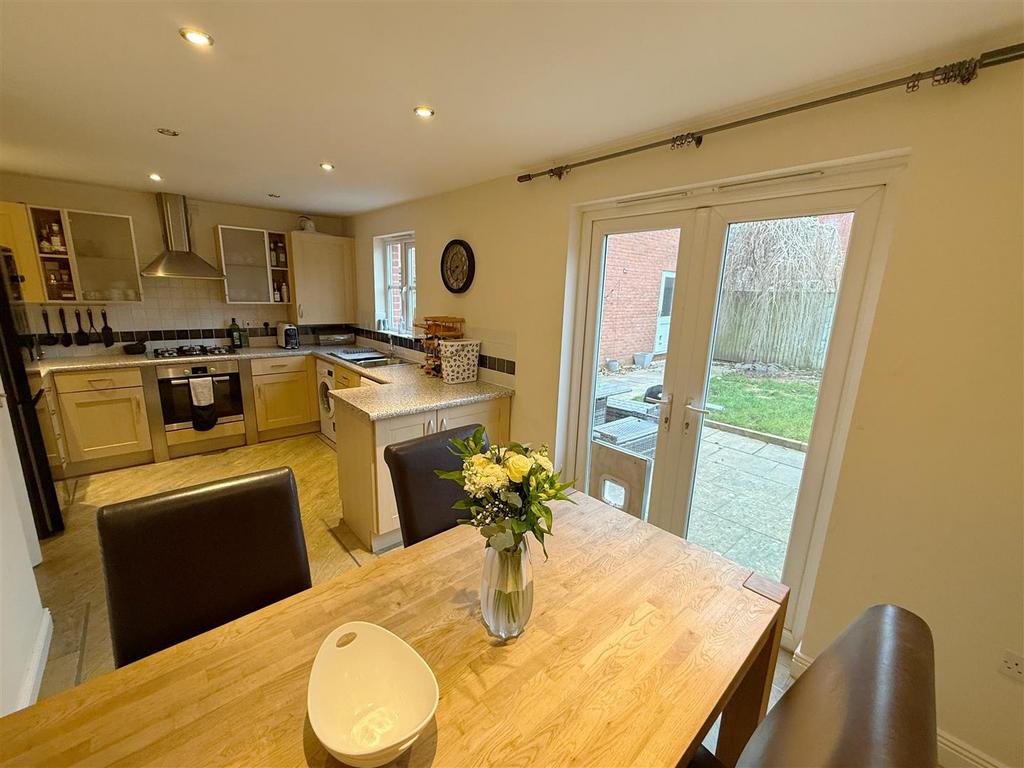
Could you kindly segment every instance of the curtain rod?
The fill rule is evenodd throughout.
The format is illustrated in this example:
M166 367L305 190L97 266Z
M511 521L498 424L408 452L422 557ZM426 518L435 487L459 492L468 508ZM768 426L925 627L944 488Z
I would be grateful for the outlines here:
M542 177L561 179L574 169L666 146L676 149L691 144L699 148L705 136L875 93L904 85L908 93L917 91L922 80L930 80L933 86L944 85L955 81L966 86L978 76L978 70L1024 59L1024 42L1013 45L984 52L977 57L939 66L930 71L921 72L760 114L681 134L644 144L531 173L525 173L517 177L517 182L523 183Z

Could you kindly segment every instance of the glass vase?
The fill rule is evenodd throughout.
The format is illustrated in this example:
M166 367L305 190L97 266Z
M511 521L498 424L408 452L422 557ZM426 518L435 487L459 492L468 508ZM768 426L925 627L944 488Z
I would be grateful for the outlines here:
M500 551L488 546L485 550L480 596L482 618L491 636L505 640L519 636L523 632L532 612L533 600L533 587L532 568L528 543L524 536L516 548L506 551Z

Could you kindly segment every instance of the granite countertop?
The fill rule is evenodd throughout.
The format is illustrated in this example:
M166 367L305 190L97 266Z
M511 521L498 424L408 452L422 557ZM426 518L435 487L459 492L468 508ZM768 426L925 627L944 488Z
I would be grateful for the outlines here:
M330 353L345 349L340 346L302 346L296 349L285 349L274 346L246 347L229 355L214 356L208 355L167 358L156 358L151 355L137 355L115 354L45 359L26 364L27 373L37 373L44 377L52 373L181 364L201 364L216 360L230 360L303 355L310 355L351 369L363 376L381 384L391 383L392 377L386 372L389 366L369 369L333 357Z
M515 393L509 388L480 381L462 384L449 385L434 377L426 376L415 363L366 368L333 357L330 353L339 351L344 347L302 346L296 349L284 349L273 346L244 348L229 355L217 356L194 356L170 358L155 358L150 355L134 355L116 354L46 359L26 364L26 370L44 377L52 373L140 367L147 366L208 363L214 360L246 359L303 355L311 355L352 370L372 383L355 388L332 390L331 393L342 406L354 409L370 421L417 413L443 407L450 407L511 396Z
M385 370L390 380L385 386L364 385L357 388L333 390L329 393L335 397L340 406L353 409L370 421L378 420L418 413L444 407L450 407L512 396L515 392L508 388L480 381L460 384L446 384L438 378L426 376L417 365L396 365L373 371Z

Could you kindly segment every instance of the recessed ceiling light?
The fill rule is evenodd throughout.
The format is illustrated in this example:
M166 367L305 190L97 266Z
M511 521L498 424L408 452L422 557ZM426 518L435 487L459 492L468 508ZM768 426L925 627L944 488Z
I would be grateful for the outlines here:
M423 119L428 119L434 116L435 113L434 109L426 105L419 105L414 108L414 114Z
M329 172L334 170L334 164L330 162L320 162L320 168L325 171Z
M212 46L214 42L212 37L208 33L192 28L180 28L179 33L183 39L198 47L208 47Z
M160 174L156 173L150 173L149 175L149 179L156 182L162 181L162 177Z
M176 137L180 135L180 132L176 130L167 128L157 128L156 130L159 134L170 137Z
M267 193L269 198L279 199L282 196L279 194L271 193Z

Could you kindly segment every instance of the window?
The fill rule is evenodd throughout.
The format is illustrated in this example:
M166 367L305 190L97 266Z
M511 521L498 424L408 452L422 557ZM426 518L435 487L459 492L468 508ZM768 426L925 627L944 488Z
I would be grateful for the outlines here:
M405 333L412 332L416 308L415 238L410 234L383 239L383 313L384 325L387 330Z

